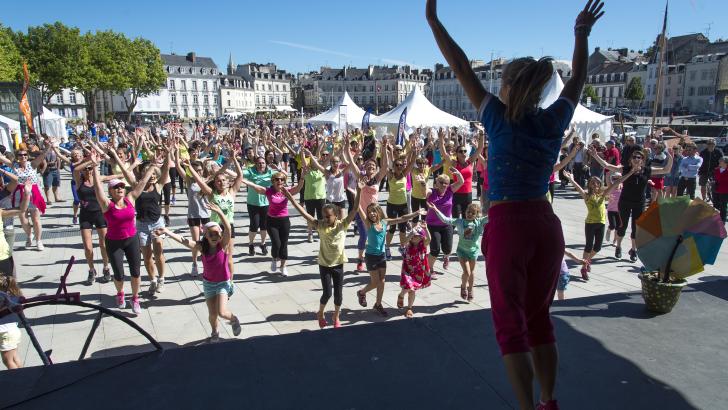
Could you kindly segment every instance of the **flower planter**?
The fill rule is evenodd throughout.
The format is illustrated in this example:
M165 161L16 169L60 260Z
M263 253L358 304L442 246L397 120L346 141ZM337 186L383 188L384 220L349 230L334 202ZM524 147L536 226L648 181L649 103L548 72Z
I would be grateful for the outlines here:
M683 279L677 281L664 283L659 281L658 275L651 275L647 273L642 273L638 275L642 284L642 295L648 310L657 313L669 313L678 302L682 289L688 282Z

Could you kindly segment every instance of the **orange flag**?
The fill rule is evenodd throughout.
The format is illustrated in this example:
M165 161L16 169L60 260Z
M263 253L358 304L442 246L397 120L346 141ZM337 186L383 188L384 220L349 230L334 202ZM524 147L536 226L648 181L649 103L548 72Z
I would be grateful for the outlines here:
M23 62L23 66L24 80L22 94L20 104L19 102L19 107L25 118L29 131L35 133L33 125L32 115L27 96L27 92L29 85L29 75L27 66L27 62Z

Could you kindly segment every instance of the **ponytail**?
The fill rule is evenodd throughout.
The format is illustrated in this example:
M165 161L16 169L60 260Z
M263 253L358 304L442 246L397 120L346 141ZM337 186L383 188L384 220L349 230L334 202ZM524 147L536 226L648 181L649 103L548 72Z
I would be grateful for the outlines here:
M507 65L503 74L503 86L509 86L507 98L505 116L507 121L514 123L518 122L524 118L525 114L536 109L540 99L543 89L553 75L553 59L549 57L543 57L537 61L531 57L527 57L514 60Z

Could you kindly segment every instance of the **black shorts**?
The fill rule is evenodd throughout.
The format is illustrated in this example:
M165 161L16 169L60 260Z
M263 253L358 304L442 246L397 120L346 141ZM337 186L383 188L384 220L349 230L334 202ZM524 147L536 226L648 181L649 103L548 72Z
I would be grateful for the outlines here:
M385 254L379 255L374 255L365 253L365 264L368 271L374 271L381 268L386 269L386 258Z
M325 203L325 199L313 199L309 200L304 200L306 212L313 217L318 220L323 220L323 206Z
M386 206L386 215L388 219L392 219L402 217L408 213L408 209L407 204L392 204L388 202ZM389 233L394 233L397 228L403 233L407 231L407 222L396 224L390 224L388 230Z
M210 218L187 218L188 226L192 227L194 226L198 226L200 227L210 222Z
M343 201L337 202L326 201L327 204L332 204L336 206L340 209L347 209L347 201Z
M700 187L704 187L707 185L708 179L708 175L699 175L698 180L699 185Z
M0 275L2 275L10 277L14 277L14 261L12 256L10 256L10 257L4 260L0 261Z
M107 227L107 223L104 217L102 212L98 211L100 212L84 213L82 212L79 216L79 224L81 230L88 229L98 229Z

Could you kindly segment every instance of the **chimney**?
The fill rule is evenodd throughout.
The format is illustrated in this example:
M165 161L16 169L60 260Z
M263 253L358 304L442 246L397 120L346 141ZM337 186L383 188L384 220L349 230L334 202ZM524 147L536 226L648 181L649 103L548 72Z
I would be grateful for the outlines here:
M600 47L596 47L595 49L595 53L601 52L600 51Z
M196 62L196 53L194 52L189 52L187 55L186 59L191 62L194 63Z

